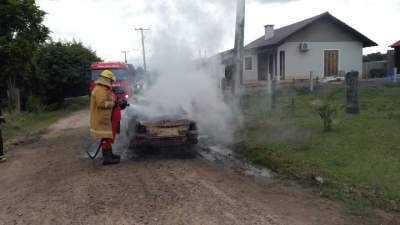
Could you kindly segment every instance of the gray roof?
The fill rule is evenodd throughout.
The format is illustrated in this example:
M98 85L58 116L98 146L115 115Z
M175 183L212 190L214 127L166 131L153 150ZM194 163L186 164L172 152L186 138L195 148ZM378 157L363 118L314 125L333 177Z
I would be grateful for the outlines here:
M400 41L397 42L390 46L390 47L395 48L400 47Z
M334 22L341 26L356 37L363 43L363 47L377 46L377 44L362 34L346 24L330 14L328 11L324 13L316 16L284 27L275 30L272 38L265 40L264 36L261 37L245 46L246 49L251 49L279 45L281 44L292 35L301 30L309 26L315 22L321 19L326 18L330 19Z

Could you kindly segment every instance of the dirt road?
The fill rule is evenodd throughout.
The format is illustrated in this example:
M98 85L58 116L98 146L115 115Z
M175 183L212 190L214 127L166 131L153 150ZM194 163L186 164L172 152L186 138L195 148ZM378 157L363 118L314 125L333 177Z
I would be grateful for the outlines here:
M35 143L18 147L10 152L10 161L0 165L0 224L36 224L44 225L67 224L102 224L106 225L151 224L169 224L173 225L186 224L215 225L236 224L295 225L313 225L378 224L359 217L351 216L345 213L343 206L318 197L314 191L275 179L262 184L229 169L225 169L201 159L158 159L126 160L117 166L103 167L99 161L92 162L83 156L88 142L87 111L82 111L53 125L42 139ZM379 224L397 224L393 216L386 216L386 221Z

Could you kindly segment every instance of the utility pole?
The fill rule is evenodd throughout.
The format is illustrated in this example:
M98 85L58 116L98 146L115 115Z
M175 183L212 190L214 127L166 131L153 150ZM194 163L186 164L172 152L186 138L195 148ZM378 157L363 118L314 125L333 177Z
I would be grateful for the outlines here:
M237 0L236 26L235 31L235 45L234 49L235 55L235 70L233 82L234 82L233 87L233 92L235 95L239 94L240 89L243 82L243 59L244 41L244 37L245 15L245 0Z
M124 54L125 63L127 64L127 53L129 53L129 51L121 51L122 54Z
M144 31L148 30L150 29L139 28L135 28L136 31L140 31L141 33L142 50L143 60L143 67L145 72L147 71L146 58L145 48L144 39Z

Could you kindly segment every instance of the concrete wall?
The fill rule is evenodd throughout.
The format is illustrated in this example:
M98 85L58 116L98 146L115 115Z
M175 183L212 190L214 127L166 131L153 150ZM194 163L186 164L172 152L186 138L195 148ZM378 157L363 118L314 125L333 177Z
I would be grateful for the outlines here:
M363 68L362 77L367 79L368 78L376 78L372 76L374 75L372 73L371 75L371 70L379 70L383 72L382 76L383 75L387 75L388 63L388 61L386 60L384 61L377 61L367 62L363 62Z
M278 48L278 55L280 51L285 51L286 61L285 65L286 75L286 79L304 79L308 78L311 70L315 76L324 77L324 50L339 50L339 71L349 72L353 70L358 71L361 75L362 71L362 51L363 47L361 42L306 42L309 46L310 50L306 52L299 51L299 44L303 42L286 42ZM279 67L279 56L278 58L278 69Z
M344 42L303 42L287 42L278 47L276 56L278 72L277 70L278 80L280 72L279 69L280 60L279 55L279 51L285 51L285 80L296 78L297 79L308 79L311 70L315 76L324 77L324 50L339 50L339 71L349 72L354 70L362 74L363 70L362 55L362 43L354 41ZM252 57L252 70L245 70L245 61L244 64L244 75L243 77L244 81L258 80L258 56L255 54L245 54L244 58L248 57ZM310 50L306 52L299 51L299 47L300 43L308 43Z

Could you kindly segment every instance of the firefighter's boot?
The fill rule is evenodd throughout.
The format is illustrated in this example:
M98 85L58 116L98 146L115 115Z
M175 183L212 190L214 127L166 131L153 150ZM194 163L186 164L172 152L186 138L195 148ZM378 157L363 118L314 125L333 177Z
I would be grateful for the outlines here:
M112 150L110 149L104 149L102 150L103 156L103 165L109 165L118 164L120 163L120 159L118 158L114 158L112 152Z

